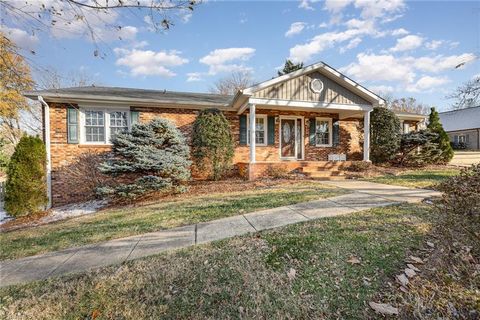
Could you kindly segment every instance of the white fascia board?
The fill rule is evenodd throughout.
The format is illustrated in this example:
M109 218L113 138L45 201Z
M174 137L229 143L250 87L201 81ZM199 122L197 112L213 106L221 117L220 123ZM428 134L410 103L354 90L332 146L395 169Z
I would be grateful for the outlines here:
M133 106L140 107L163 108L197 109L216 108L226 111L235 111L230 105L219 104L201 103L192 104L192 102L174 101L163 101L147 99L137 99L133 100L121 99L103 99L96 97L95 99L91 99L83 97L79 98L70 96L66 97L44 97L48 102L59 103L84 104L91 104L105 106Z
M341 104L318 102L299 101L289 100L266 99L260 98L250 98L249 101L250 104L263 105L269 106L284 107L291 107L292 111L296 108L323 109L345 110L360 111L369 111L373 109L372 105L350 104Z
M399 119L402 120L423 120L427 118L428 117L427 115L423 115L407 114L396 114Z

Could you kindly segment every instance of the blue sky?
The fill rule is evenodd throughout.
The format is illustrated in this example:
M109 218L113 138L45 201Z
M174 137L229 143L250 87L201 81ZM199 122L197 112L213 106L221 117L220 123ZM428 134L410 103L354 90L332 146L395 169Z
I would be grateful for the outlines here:
M152 32L144 11L114 13L99 19L87 15L101 40L98 44L102 59L93 55L95 48L83 25L78 24L57 26L32 33L33 25L7 18L0 28L23 48L36 51L35 56L25 52L33 64L37 74L53 65L61 75L79 71L93 75L94 81L103 85L201 92L207 92L216 79L224 77L234 70L249 72L256 82L272 78L287 57L308 64L323 61L374 91L391 94L396 97L414 97L421 102L446 109L451 101L445 99L445 95L462 83L480 73L480 60L475 58L480 54L480 6L478 2L435 1L368 0L315 1L304 0L300 1L220 1L207 1L196 7L192 14L181 12L175 18L175 24L168 32ZM107 27L120 23L124 28L119 31ZM463 62L464 66L456 70L455 66ZM117 40L120 32L124 40ZM44 0L52 4L57 0Z

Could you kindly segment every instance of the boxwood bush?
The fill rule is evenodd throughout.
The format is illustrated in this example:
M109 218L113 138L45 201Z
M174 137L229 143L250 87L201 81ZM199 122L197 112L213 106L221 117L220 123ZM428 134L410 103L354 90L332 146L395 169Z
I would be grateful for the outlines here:
M43 142L39 137L23 136L17 145L8 165L7 176L5 202L5 209L9 215L16 217L24 216L40 210L47 204L46 179L46 150Z

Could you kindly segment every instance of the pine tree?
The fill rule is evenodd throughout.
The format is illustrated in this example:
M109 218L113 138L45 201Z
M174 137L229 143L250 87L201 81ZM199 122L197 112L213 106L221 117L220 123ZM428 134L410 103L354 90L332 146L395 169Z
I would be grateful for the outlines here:
M208 109L200 112L195 121L193 127L192 140L193 150L192 154L197 167L208 172L210 177L214 180L220 179L228 170L231 166L232 159L234 154L234 146L229 123L221 111L217 109Z
M396 161L399 165L418 166L422 166L431 163L432 159L436 159L441 155L442 151L435 142L438 138L438 134L434 133L429 130L421 130L417 131L412 131L401 136L401 142Z
M432 132L437 134L438 138L434 141L437 145L437 146L441 151L440 155L436 158L432 158L432 163L447 163L453 158L454 152L449 139L448 135L443 128L442 124L441 124L438 112L432 106L431 111L429 118L429 122L427 128Z
M400 121L394 112L383 107L375 107L371 113L370 117L371 117L370 131L371 135L371 147L370 152L372 161L375 163L382 163L390 161L396 157L396 153L400 146L400 141L401 137L400 132Z
M41 207L47 204L46 179L46 151L42 140L37 137L23 136L17 145L8 165L5 201L5 210L11 215L16 217L31 214L43 208Z
M282 71L278 71L278 76L281 76L298 70L303 68L303 64L302 62L297 64L294 63L290 60L286 60L284 67Z
M189 159L190 151L184 136L170 120L157 118L146 124L137 124L133 126L131 132L118 133L112 140L113 145L111 158L99 166L101 172L115 177L117 182L113 185L105 186L97 189L98 195L134 198L153 191L168 192L181 192L185 190L185 182L189 180L191 175L190 170L191 163Z

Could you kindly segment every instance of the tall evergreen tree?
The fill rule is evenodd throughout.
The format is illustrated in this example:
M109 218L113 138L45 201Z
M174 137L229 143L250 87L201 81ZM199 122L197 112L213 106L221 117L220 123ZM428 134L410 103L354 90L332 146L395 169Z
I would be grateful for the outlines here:
M303 62L295 64L290 60L286 60L284 67L282 71L278 71L278 76L282 76L282 75L290 73L298 70L303 68Z
M450 143L450 140L442 125L440 121L439 114L433 106L429 116L429 122L427 128L432 132L437 134L438 138L434 141L438 146L438 148L442 151L438 158L439 159L432 159L432 162L448 163L453 157L454 153L453 149Z
M170 120L157 118L148 123L137 124L133 126L131 132L118 132L112 140L112 157L100 165L100 171L116 178L116 184L102 187L97 190L100 195L134 198L150 192L158 191L163 192L183 192L185 182L190 179L190 167L191 163L189 159L190 153L189 147L183 135Z

